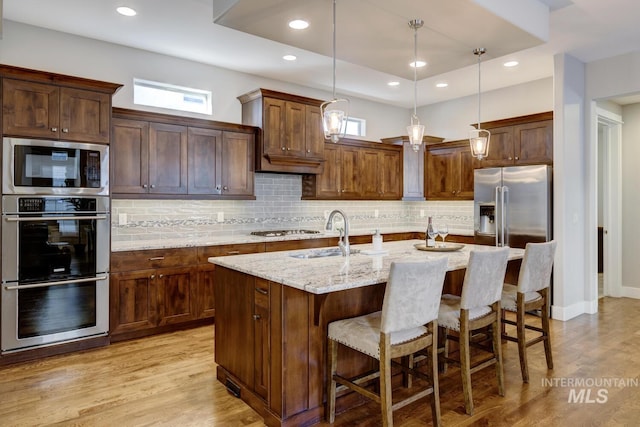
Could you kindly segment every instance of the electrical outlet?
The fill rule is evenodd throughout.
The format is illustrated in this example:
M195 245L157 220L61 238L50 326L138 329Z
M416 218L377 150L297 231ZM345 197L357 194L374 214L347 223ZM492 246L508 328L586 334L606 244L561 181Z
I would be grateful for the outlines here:
M118 224L121 225L126 225L128 221L126 213L120 213L118 216Z
M425 210L421 209L419 212L419 214L420 218L424 218L425 216Z
M217 222L221 223L224 222L224 212L218 212L217 215Z
M378 209L375 209L374 212L374 217L377 218L379 217L379 213Z

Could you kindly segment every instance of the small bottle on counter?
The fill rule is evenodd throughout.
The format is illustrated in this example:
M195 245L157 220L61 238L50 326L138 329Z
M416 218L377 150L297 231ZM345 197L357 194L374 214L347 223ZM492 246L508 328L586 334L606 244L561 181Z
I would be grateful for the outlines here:
M381 235L379 229L376 229L375 232L372 237L373 249L373 250L377 251L381 251L382 249L383 236Z
M428 218L428 222L425 239L426 239L426 246L429 247L435 247L435 240L436 232L432 222L432 218L430 215Z

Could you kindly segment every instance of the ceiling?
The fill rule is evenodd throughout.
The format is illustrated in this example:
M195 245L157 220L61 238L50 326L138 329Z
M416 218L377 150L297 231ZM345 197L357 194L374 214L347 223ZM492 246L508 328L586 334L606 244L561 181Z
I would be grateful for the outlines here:
M408 65L413 59L413 31L407 24L412 19L423 19L425 24L418 32L418 59L425 59L429 65L418 70L418 106L478 93L477 57L471 52L477 47L485 47L488 53L482 57L482 90L486 91L553 76L553 54L567 52L584 63L636 50L640 47L640 27L636 22L640 12L640 2L634 0L507 0L336 0L336 90L339 95L354 96L408 108L413 106L413 69ZM5 19L174 56L330 92L332 88L332 0L3 0L3 14ZM292 31L285 25L291 17L309 19L311 25L306 31ZM124 4L136 9L138 14L130 19L117 14L115 8ZM502 65L507 59L516 59L521 64L509 70ZM294 54L298 60L290 62L282 60L283 54ZM436 89L435 83L448 82L448 88ZM387 86L388 81L399 81L398 87Z

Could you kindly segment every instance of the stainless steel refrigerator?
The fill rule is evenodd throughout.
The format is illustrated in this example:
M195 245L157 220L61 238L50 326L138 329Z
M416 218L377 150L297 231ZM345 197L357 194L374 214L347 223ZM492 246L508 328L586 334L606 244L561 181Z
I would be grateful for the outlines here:
M474 217L475 243L523 248L527 242L544 242L552 239L552 167L547 165L533 165L496 168L476 169L474 173Z

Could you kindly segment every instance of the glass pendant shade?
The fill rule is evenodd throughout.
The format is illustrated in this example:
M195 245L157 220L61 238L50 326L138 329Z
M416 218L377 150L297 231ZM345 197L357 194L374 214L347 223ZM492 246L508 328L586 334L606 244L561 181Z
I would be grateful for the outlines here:
M488 156L489 148L490 137L490 133L488 130L479 129L470 131L469 139L472 156L477 158L480 160Z
M344 99L334 99L331 101L327 101L321 105L321 113L323 120L323 127L325 138L330 140L335 143L344 136L346 128L345 124L348 117L348 100Z
M417 116L412 116L411 125L407 126L407 132L409 137L409 141L412 147L413 151L418 152L420 149L420 145L422 144L425 126L420 124Z

